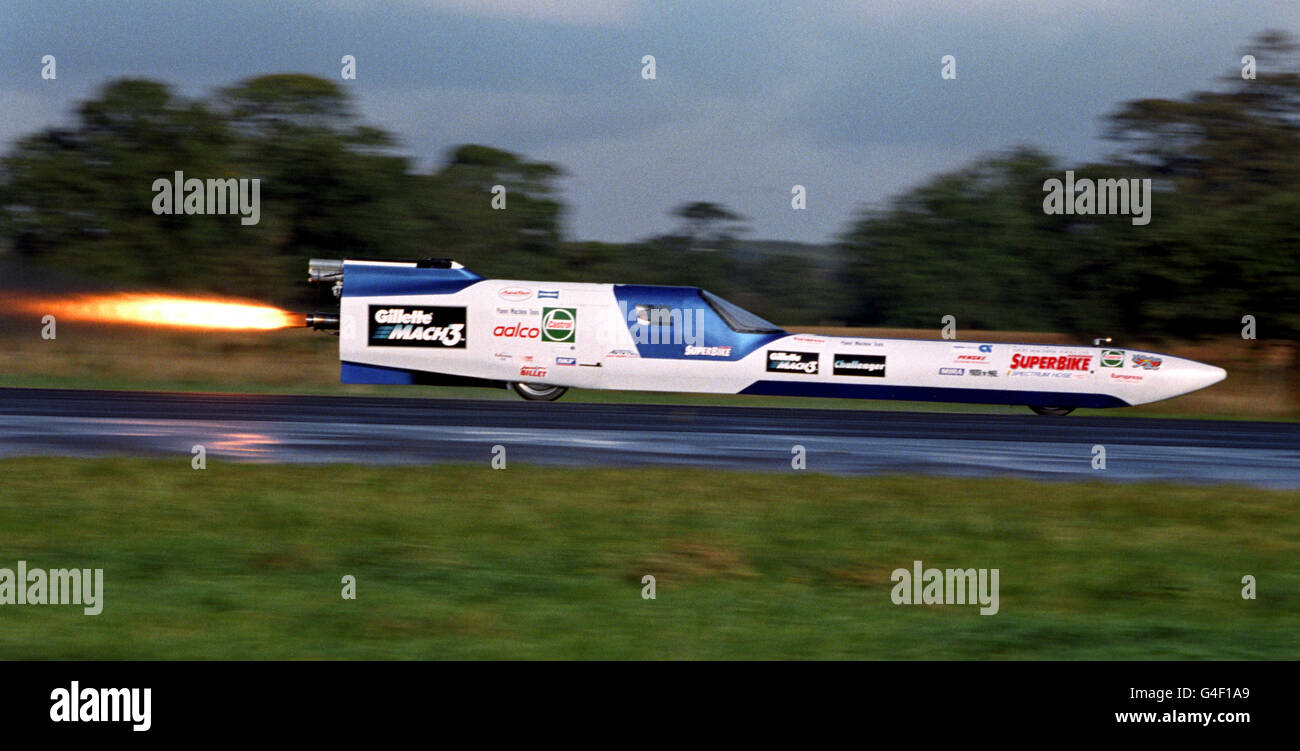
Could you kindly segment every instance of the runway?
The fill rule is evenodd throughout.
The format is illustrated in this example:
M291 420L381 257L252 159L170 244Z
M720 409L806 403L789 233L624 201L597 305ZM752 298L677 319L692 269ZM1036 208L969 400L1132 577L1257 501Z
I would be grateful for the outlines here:
M261 462L420 464L443 462L491 462L495 446L505 447L507 462L579 466L672 465L790 473L797 445L804 447L807 471L855 475L922 473L955 476L1019 476L1039 479L1237 483L1276 488L1300 488L1300 423L1023 415L624 404L546 403L437 399L182 393L45 389L0 389L0 456L172 455L188 464L193 445L203 445L209 458ZM1105 447L1105 469L1094 469L1094 446Z

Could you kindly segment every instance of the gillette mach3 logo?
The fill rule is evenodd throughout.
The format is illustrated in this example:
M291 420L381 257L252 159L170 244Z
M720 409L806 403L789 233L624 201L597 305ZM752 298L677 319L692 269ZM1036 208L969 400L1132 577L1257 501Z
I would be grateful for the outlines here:
M370 305L368 346L413 346L464 349L467 342L466 311L464 307L425 306L417 307L399 307Z

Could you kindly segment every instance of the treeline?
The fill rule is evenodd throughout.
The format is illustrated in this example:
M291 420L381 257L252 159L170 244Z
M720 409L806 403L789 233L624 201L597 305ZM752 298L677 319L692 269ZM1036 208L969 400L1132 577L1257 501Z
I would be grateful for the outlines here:
M20 141L0 164L0 249L26 267L56 268L112 283L231 293L296 304L308 257L452 257L489 276L701 285L778 322L938 327L941 316L954 315L960 327L1067 331L1084 335L1199 336L1240 331L1244 314L1256 317L1260 338L1300 338L1300 63L1292 36L1268 31L1244 49L1257 60L1253 79L1234 71L1215 88L1174 100L1129 101L1106 119L1104 134L1117 148L1103 163L1069 166L1030 146L1019 147L941 176L854 218L836 242L826 247L741 240L746 219L715 203L700 200L673 210L680 227L671 234L624 244L570 241L561 237L560 167L481 145L454 147L430 174L417 172L389 134L359 121L342 87L304 75L259 76L200 99L179 98L161 82L118 80L81 107L74 127L47 130ZM249 227L230 216L154 215L152 181L179 171L202 178L261 178L261 221ZM1121 214L1046 213L1047 181L1064 179L1067 168L1077 180L1150 180L1149 224ZM507 210L493 209L493 186L504 186Z

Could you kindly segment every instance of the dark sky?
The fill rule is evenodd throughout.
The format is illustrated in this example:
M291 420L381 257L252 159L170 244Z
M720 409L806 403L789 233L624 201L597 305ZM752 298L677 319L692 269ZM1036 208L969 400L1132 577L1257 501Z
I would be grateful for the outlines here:
M1106 153L1099 118L1124 101L1144 97L1177 97L1238 71L1251 34L1270 27L1300 32L1300 3L1295 0L1178 1L1108 0L915 0L907 2L552 0L236 0L204 3L163 0L0 1L0 143L68 119L75 105L115 76L140 76L161 80L192 96L265 72L304 72L338 80L343 54L357 56L358 79L341 83L353 92L364 120L398 134L404 151L428 169L454 144L477 141L565 167L566 231L571 238L622 241L666 231L675 224L666 211L688 200L718 201L749 217L750 237L822 242L841 232L862 204L875 204L927 178L1015 144L1030 143L1074 163ZM789 192L795 183L807 186L808 210L792 211ZM57 56L58 80L41 80L40 59L48 53ZM957 80L940 80L941 57L951 54L957 59ZM643 81L641 58L656 57L657 79Z

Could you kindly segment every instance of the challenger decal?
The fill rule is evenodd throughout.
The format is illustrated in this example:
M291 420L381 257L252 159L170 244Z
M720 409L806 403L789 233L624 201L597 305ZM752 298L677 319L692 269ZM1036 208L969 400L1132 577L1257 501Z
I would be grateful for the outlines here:
M877 377L884 377L886 373L886 357L875 355L857 355L835 354L833 364L833 375Z
M1140 355L1134 354L1131 358L1131 362L1134 367L1138 367L1143 369L1152 370L1158 369L1162 363L1161 358L1149 355Z

